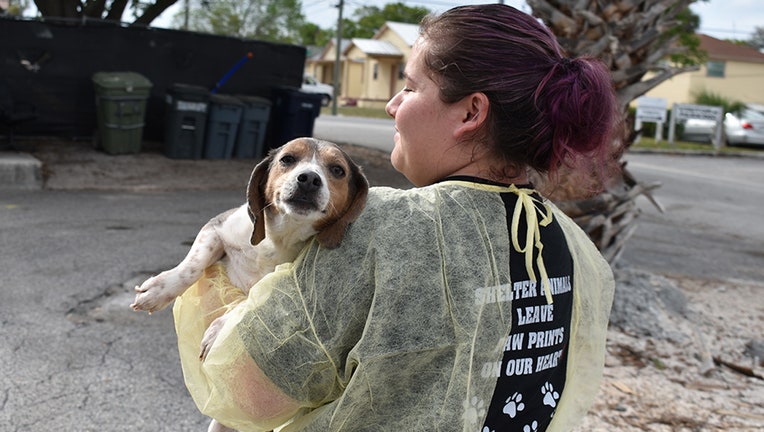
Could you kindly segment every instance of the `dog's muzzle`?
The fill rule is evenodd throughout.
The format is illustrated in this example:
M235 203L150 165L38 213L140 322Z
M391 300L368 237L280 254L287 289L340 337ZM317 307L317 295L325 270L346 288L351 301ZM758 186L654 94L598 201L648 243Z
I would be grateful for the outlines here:
M320 210L319 198L323 189L323 181L320 175L312 171L306 171L297 175L295 179L295 184L291 191L290 195L284 201L297 210Z

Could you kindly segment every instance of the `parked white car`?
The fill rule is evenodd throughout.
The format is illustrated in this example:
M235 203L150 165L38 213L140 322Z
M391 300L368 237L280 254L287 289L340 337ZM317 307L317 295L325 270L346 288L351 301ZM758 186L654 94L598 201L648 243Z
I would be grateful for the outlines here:
M322 83L314 77L310 75L304 75L301 89L303 92L320 94L322 97L321 102L323 106L328 106L332 99L334 94L334 86Z
M764 105L754 104L749 104L739 113L726 113L724 117L724 126L725 138L728 145L753 145L764 146ZM693 138L708 142L714 134L714 128L715 124L713 121L696 119L688 119L684 125L683 137L688 138Z
M764 106L750 104L741 113L739 117L730 113L726 114L724 123L727 141L730 145L743 144L760 145L764 146Z

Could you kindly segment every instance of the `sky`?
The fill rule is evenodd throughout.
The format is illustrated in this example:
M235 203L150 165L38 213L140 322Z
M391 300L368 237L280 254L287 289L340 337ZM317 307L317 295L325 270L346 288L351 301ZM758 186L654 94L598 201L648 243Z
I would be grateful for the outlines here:
M701 17L701 24L699 32L720 39L749 39L756 27L764 27L764 2L760 0L710 0L706 2L698 1L691 6L692 10ZM409 6L417 6L424 7L435 12L441 12L451 7L461 4L475 4L486 3L485 0L470 1L442 0L422 0L418 1L404 0L344 0L343 17L352 18L353 10L366 5L382 7L386 4L400 1ZM303 13L309 21L314 23L325 29L334 28L338 17L338 0L302 0L303 6ZM179 0L173 7L152 23L154 27L169 27L172 16L180 10L185 1ZM531 12L524 0L505 0L503 2L526 12Z

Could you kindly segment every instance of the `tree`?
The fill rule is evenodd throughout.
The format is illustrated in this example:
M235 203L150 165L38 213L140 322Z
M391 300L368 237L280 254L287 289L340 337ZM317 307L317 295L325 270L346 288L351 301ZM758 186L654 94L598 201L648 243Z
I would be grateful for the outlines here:
M698 69L698 65L703 59L698 47L699 41L694 32L700 22L687 8L697 0L632 0L615 3L584 0L563 0L559 1L527 0L535 16L542 19L553 31L570 56L591 55L602 59L609 67L617 92L620 105L624 112L630 102L675 75ZM654 76L647 80L642 80L648 72L654 72ZM665 62L670 57L674 62Z
M189 20L189 30L224 35L255 39L289 43L299 43L302 39L300 31L305 21L301 11L301 0L223 0L207 1L203 0L200 5L192 8ZM176 15L175 19L177 25L181 17Z
M76 18L85 18L102 19L122 22L126 9L130 10L133 18L132 25L148 25L168 8L178 0L157 0L153 2L143 2L139 0L83 0L35 0L34 2L41 15L45 17Z
M305 46L318 46L322 47L328 44L335 36L335 32L330 29L321 29L318 25L308 22L304 22L298 29L299 38L298 43Z
M632 101L674 76L697 69L704 58L694 31L699 26L699 20L688 8L695 0L627 0L616 2L606 2L594 0L527 0L534 16L540 18L554 33L570 57L589 55L600 58L610 69L620 108L629 131L633 119L628 118L628 106ZM637 182L620 162L624 168L619 179L606 187L605 191L592 198L582 196L579 191L581 186L572 179L550 193L551 197L585 230L610 262L616 261L624 245L633 232L639 211L635 202L637 196L644 195L651 199L650 191L658 185ZM613 145L615 160L620 160L623 149L632 144L636 134L617 138Z
M17 16L21 16L25 10L29 5L29 0L16 0L5 3L5 9L3 4L0 4L0 16L4 15Z
M760 27L756 26L754 32L751 36L752 37L748 40L748 44L755 48L759 50L764 50L764 27Z
M343 38L370 38L388 21L418 24L424 16L431 12L427 9L422 7L411 7L407 6L402 2L386 4L382 9L375 6L364 6L355 10L353 17L356 20L343 19Z

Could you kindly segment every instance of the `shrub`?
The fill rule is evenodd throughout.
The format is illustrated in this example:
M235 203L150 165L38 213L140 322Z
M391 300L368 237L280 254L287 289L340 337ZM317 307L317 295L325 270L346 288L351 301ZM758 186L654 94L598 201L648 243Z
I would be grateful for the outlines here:
M739 112L745 107L745 103L740 101L730 99L718 94L705 90L693 94L694 103L702 105L719 106L723 108L725 113L734 112Z

